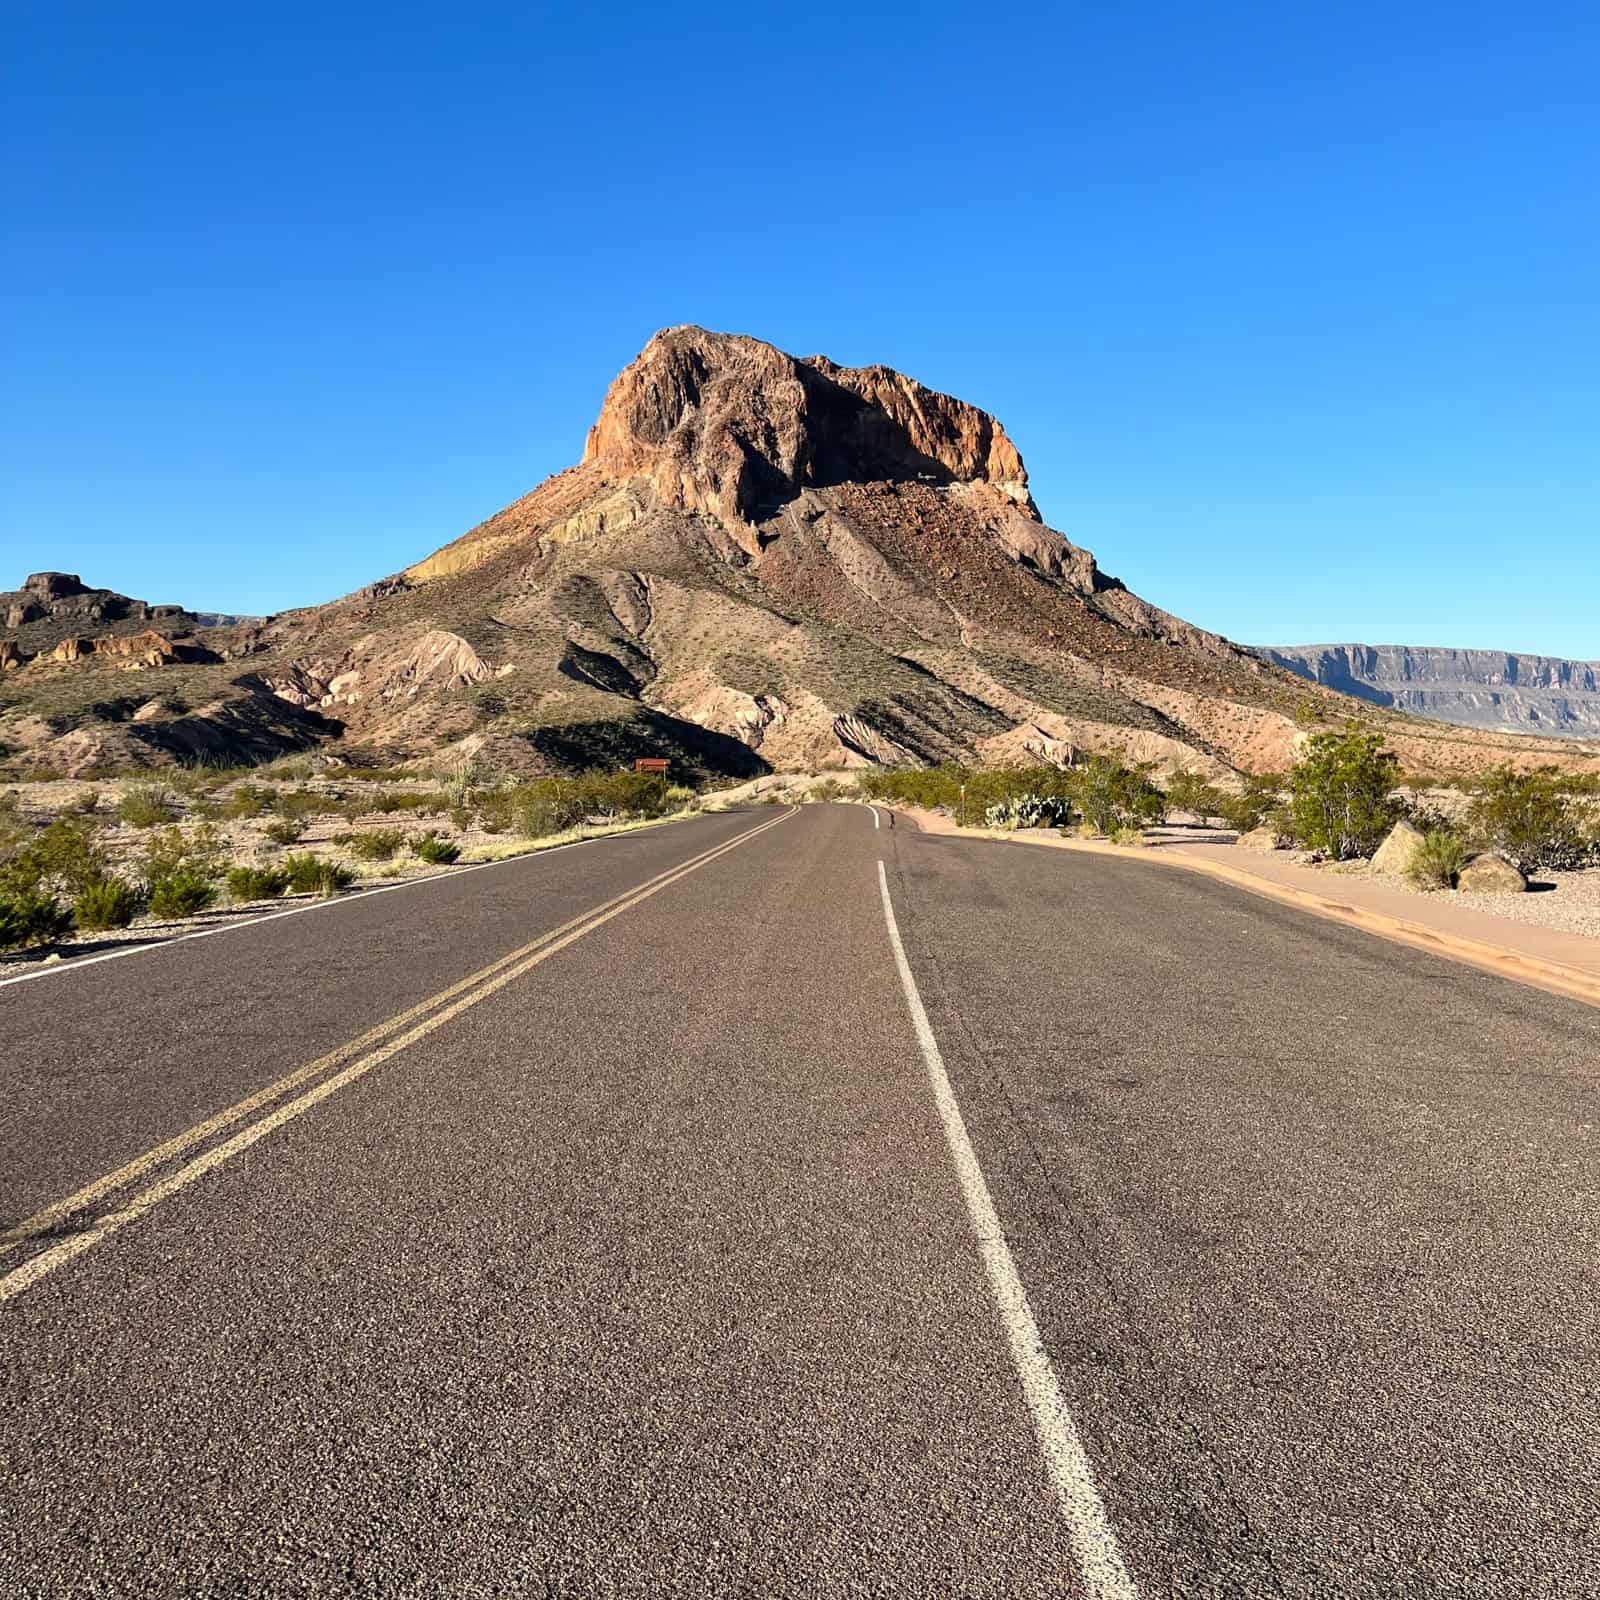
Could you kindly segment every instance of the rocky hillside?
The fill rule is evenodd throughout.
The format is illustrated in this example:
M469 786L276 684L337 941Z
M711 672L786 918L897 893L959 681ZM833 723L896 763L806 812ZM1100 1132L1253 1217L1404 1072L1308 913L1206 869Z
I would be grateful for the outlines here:
M843 368L821 356L799 360L757 340L686 327L662 332L612 384L579 463L406 570L328 605L204 631L144 618L173 648L125 658L82 646L74 659L20 645L0 683L0 738L15 765L77 772L205 750L222 753L327 743L394 761L446 750L521 771L560 770L660 753L721 774L874 762L1066 760L1077 750L1112 749L1213 774L1282 766L1303 734L1307 694L1330 722L1356 711L1385 722L1409 765L1438 770L1550 758L1545 745L1440 728L1314 689L1230 642L1148 605L1099 569L1092 555L1042 523L1019 451L993 416L884 367Z
M1377 705L1390 706L1458 725L1600 740L1600 663L1524 654L1423 647L1341 644L1258 648L1259 656L1304 678Z

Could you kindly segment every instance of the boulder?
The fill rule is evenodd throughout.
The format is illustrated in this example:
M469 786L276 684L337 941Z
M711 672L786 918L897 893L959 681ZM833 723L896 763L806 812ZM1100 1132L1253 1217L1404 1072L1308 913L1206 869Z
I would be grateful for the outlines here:
M1236 843L1243 848L1264 851L1276 850L1282 847L1280 836L1275 828L1266 825L1240 835Z
M1525 892L1528 886L1526 877L1505 855L1497 851L1490 851L1472 857L1461 870L1458 881L1458 889L1463 892L1496 893L1510 893Z
M1405 873L1415 852L1424 842L1424 834L1407 820L1401 819L1393 827L1372 858L1372 871L1399 876Z

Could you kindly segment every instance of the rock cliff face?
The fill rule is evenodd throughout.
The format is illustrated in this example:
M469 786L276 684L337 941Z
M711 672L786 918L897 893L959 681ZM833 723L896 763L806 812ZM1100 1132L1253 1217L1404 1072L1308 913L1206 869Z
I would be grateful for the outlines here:
M1259 656L1308 680L1373 703L1464 726L1500 729L1583 738L1600 738L1600 663L1525 654L1423 647L1342 644L1258 648Z
M1093 749L1222 777L1234 770L1281 768L1304 733L1294 718L1309 692L1335 723L1353 704L1329 688L1308 686L1211 632L1150 606L1049 526L1034 506L1021 456L995 418L885 367L843 368L824 357L796 358L754 339L678 327L656 337L612 383L580 461L407 569L328 605L196 632L192 613L112 650L87 641L151 629L126 600L118 617L73 581L38 578L9 600L26 606L101 604L102 617L37 616L8 629L11 652L0 651L0 741L34 769L327 742L385 759L471 755L511 771L550 771L666 754L684 767L747 776L776 767L874 763L1066 761ZM1424 725L1391 718L1394 743L1407 764L1445 770L1496 759L1548 760L1556 743L1430 736ZM130 694L123 668L160 661L159 689Z

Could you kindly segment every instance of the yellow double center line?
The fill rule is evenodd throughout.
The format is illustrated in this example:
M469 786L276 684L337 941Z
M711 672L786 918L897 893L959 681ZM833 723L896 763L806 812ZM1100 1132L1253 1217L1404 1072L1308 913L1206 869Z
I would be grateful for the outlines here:
M786 820L793 810L715 847L597 906L319 1058L197 1124L0 1234L0 1252L64 1227L75 1215L314 1079L323 1080L143 1190L116 1211L97 1217L0 1278L0 1305L265 1137L613 918Z

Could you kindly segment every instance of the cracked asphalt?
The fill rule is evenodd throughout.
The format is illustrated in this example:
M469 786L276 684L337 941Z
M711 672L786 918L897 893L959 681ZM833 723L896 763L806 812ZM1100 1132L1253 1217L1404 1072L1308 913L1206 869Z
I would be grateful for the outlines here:
M908 958L1042 1336L1140 1596L1600 1596L1600 1169L1595 1160L1600 1013L1190 877L1081 855L875 829L865 809L816 806L791 817L626 908L0 1304L0 1594L7 1596L1070 1596L1090 1593L1078 1576L972 1232L888 943L876 875L882 858ZM608 899L781 816L770 807L613 839L0 989L0 1231ZM125 1203L125 1190L0 1257L0 1274Z

